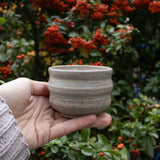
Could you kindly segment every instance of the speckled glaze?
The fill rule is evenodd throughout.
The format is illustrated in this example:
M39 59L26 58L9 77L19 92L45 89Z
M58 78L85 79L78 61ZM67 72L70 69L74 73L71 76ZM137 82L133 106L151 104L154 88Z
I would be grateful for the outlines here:
M106 110L109 106L111 102L111 93L113 86L111 76L112 78L112 68L108 67L99 66L81 65L59 65L61 66L56 66L48 68L49 72L49 83L48 81L50 94L49 100L52 107L57 111L61 113L64 117L71 118L79 116L91 114L95 114L97 115L102 112Z

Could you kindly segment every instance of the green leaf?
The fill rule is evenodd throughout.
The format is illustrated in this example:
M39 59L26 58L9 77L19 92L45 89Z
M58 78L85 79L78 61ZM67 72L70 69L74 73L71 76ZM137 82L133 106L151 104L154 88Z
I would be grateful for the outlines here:
M112 155L112 160L120 160L120 159L119 155L118 158L116 155Z
M103 145L109 144L108 143L108 139L102 134L98 134L98 142L96 143Z
M126 136L131 137L132 133L129 131L125 129L124 128L123 132Z
M145 149L147 155L151 157L155 156L154 155L154 150L152 140L150 136L145 136L142 140L142 144L144 149Z
M158 136L159 137L157 133L153 132L149 132L148 134L153 137L157 138L158 140Z
M67 142L68 138L67 140L67 136L64 136L60 138L62 144L65 144L63 143Z
M89 58L89 54L85 48L79 48L80 52L82 56L88 59Z
M68 153L68 159L71 160L75 160L75 158L77 155L76 151L72 150L71 149ZM81 156L79 153L78 156Z
M93 154L93 152L91 150L87 149L82 149L81 151L83 155L88 156L94 155Z
M2 17L0 17L0 25L4 24L6 21L6 19Z
M82 28L83 28L83 32L87 35L88 35L90 31L89 30L87 26L83 25Z
M76 32L71 32L67 35L70 37L78 37L80 35Z
M51 152L53 153L57 153L58 151L58 147L55 145L51 147Z
M121 154L121 156L122 160L128 160L129 159L128 152L126 147L123 147L120 152Z
M95 138L97 137L92 137L89 139L89 143L94 146L95 146L95 143L97 139Z
M94 49L94 51L93 49L90 53L89 52L90 56L94 57L98 57L102 55L99 51Z
M79 148L83 147L87 145L87 143L83 142L78 142L74 143L70 143L69 146L69 147L74 148Z
M91 130L90 128L84 128L86 129L82 129L81 132L82 139L84 142L88 141L90 136Z

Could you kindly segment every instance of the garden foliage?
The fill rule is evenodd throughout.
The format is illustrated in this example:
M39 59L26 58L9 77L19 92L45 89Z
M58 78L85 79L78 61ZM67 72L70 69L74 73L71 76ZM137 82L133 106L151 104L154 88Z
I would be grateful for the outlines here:
M160 153L160 124L160 85L160 31L159 33L160 25L160 1L156 0L53 0L1 0L0 5L0 83L4 83L10 80L23 76L33 79L48 81L48 67L56 65L90 65L109 66L113 68L113 81L114 87L112 93L112 103L110 107L106 112L110 113L113 119L112 123L109 127L85 129L52 141L32 153L31 159L62 159L67 160L71 159L84 160L96 160L100 159L105 160L158 160Z

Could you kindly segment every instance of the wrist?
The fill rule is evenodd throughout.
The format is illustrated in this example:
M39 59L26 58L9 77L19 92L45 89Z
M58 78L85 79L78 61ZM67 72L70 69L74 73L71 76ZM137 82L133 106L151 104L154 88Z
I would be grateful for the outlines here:
M15 119L11 111L8 106L5 102L3 98L0 98L0 136L0 159L21 159L28 158L30 153L29 152L28 146L25 141L23 136L18 127Z

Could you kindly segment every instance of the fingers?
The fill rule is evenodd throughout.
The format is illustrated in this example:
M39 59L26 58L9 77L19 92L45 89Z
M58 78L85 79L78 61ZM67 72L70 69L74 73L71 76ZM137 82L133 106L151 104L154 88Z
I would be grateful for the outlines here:
M96 119L95 123L93 123L91 127L105 127L110 125L112 120L112 118L109 114L105 113L101 113L98 117L97 115L97 121Z
M97 119L95 115L90 115L86 116L80 117L74 119L70 119L63 122L55 125L51 128L50 139L51 140L55 139L59 137L61 137L65 135L69 134L74 131L89 127L90 126L94 123L95 123L96 119Z
M48 83L47 82L43 82L33 81L32 79L31 84L31 93L34 95L45 96L49 96Z

